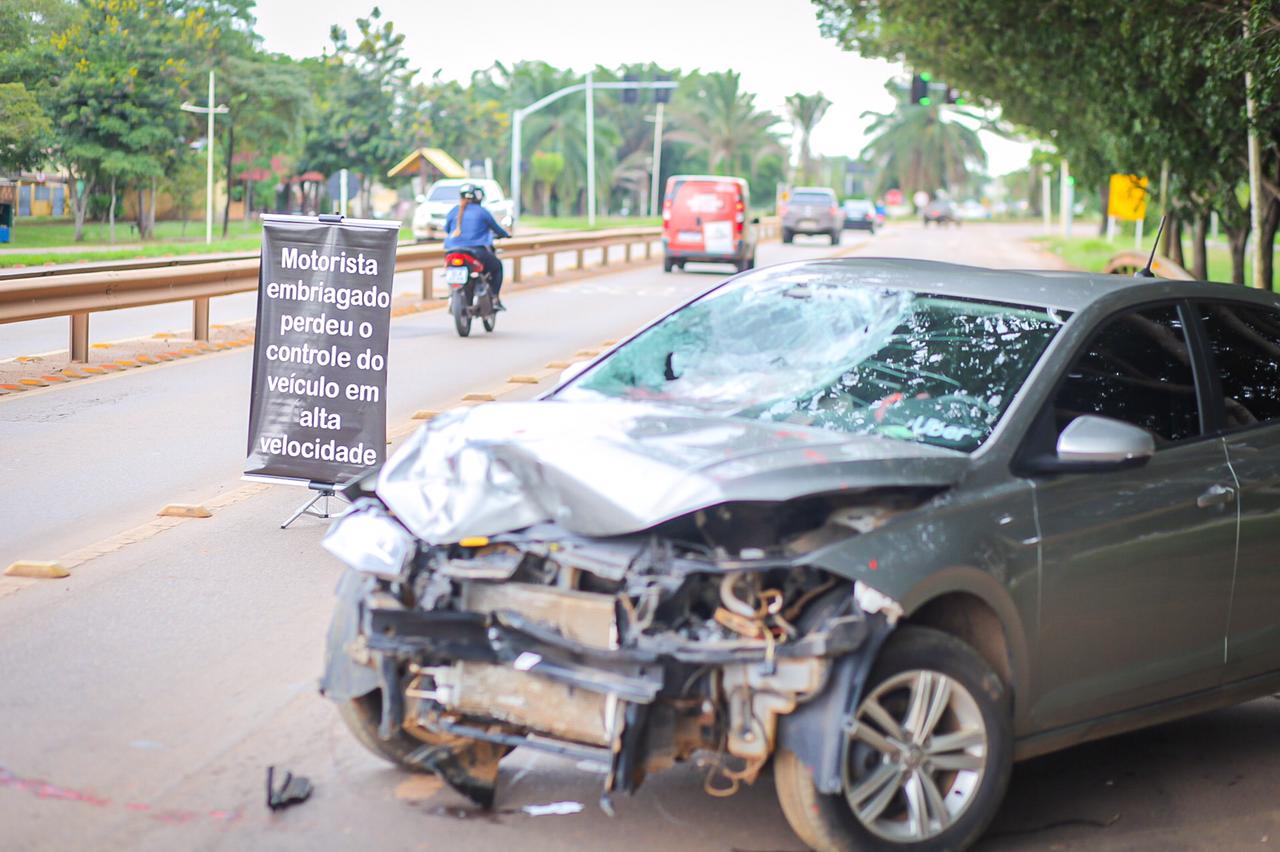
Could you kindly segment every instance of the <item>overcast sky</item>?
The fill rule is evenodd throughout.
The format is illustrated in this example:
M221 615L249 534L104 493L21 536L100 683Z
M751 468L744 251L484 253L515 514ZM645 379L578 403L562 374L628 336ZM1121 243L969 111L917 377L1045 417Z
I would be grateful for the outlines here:
M865 141L865 111L888 111L893 105L883 83L903 70L900 65L846 53L819 34L813 6L808 0L508 0L442 3L437 0L380 0L381 11L406 35L405 47L413 65L427 78L439 68L447 78L466 80L473 71L499 61L540 60L581 71L599 64L610 68L629 62L655 62L670 68L739 71L746 89L757 94L757 105L781 113L786 95L821 91L833 104L815 131L812 145L819 154L857 156ZM375 0L257 0L258 32L264 36L266 48L299 57L318 54L328 43L329 26L335 23L354 31L354 20L372 9ZM1025 166L1030 147L983 134L993 175ZM473 24L460 24L471 10Z

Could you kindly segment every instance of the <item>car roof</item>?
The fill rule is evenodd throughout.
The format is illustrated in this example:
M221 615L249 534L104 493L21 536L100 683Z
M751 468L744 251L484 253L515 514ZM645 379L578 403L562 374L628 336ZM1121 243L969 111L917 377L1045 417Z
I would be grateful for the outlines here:
M719 182L732 182L745 185L747 182L745 178L733 176L701 175L693 174L679 174L673 175L668 179L675 181L696 181Z
M753 274L768 275L807 272L848 275L859 283L882 287L906 289L955 297L1048 308L1078 312L1099 303L1112 303L1116 307L1164 299L1195 298L1229 299L1247 301L1280 308L1280 297L1273 293L1217 283L1138 278L1116 275L1056 270L996 269L917 259L860 257L803 261L768 267Z
M432 183L431 187L442 186L460 185L468 183L494 185L498 183L496 179L482 178L442 178Z

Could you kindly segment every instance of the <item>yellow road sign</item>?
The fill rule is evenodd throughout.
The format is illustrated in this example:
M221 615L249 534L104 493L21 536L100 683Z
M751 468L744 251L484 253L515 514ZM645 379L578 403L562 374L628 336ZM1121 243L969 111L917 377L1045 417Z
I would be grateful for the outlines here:
M1147 178L1134 175L1114 174L1110 177L1109 187L1108 216L1127 221L1135 221L1144 219L1148 182Z

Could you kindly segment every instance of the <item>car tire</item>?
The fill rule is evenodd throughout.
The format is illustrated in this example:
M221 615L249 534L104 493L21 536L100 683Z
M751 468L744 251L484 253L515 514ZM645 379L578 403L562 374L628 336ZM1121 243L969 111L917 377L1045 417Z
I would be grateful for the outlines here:
M788 244L792 243L794 239L794 232L787 229L783 229L781 239L782 243Z
M838 245L841 239L841 234L839 230L834 230L829 233L830 243L833 246Z
M907 626L899 629L888 641L876 661L859 706L859 727L868 733L863 737L853 737L848 742L842 794L828 795L817 790L810 769L789 750L779 750L774 759L775 787L785 818L800 839L815 850L909 850L913 852L966 849L978 839L994 817L1004 797L1011 771L1013 747L1010 694L1000 678L970 646L950 635L931 629ZM887 716L909 737L912 715L906 707L921 684L946 702L931 732L905 756L900 750L895 758L865 743L865 738L888 744L893 736L879 720ZM945 725L952 744L963 735L968 745L930 752L938 726ZM849 799L860 794L864 815L855 814ZM932 756L956 765L941 769L929 761ZM912 813L924 811L924 824L912 820ZM937 819L939 804L947 820ZM928 713L917 727L926 727Z
M669 273L673 271L675 264L674 260L669 257L664 257L663 266L663 270L665 273Z
M360 744L373 754L409 771L427 773L426 769L408 760L410 754L422 747L423 742L401 730L396 732L390 740L382 740L378 733L381 716L381 690L377 690L360 697L339 702L336 706L341 719Z

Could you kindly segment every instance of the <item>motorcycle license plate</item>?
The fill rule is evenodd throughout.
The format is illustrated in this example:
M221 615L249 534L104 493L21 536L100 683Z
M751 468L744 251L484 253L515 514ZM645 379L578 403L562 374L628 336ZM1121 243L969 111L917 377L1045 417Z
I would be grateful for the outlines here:
M470 273L468 268L464 267L449 267L445 269L444 278L445 282L452 285L461 285L467 282Z

